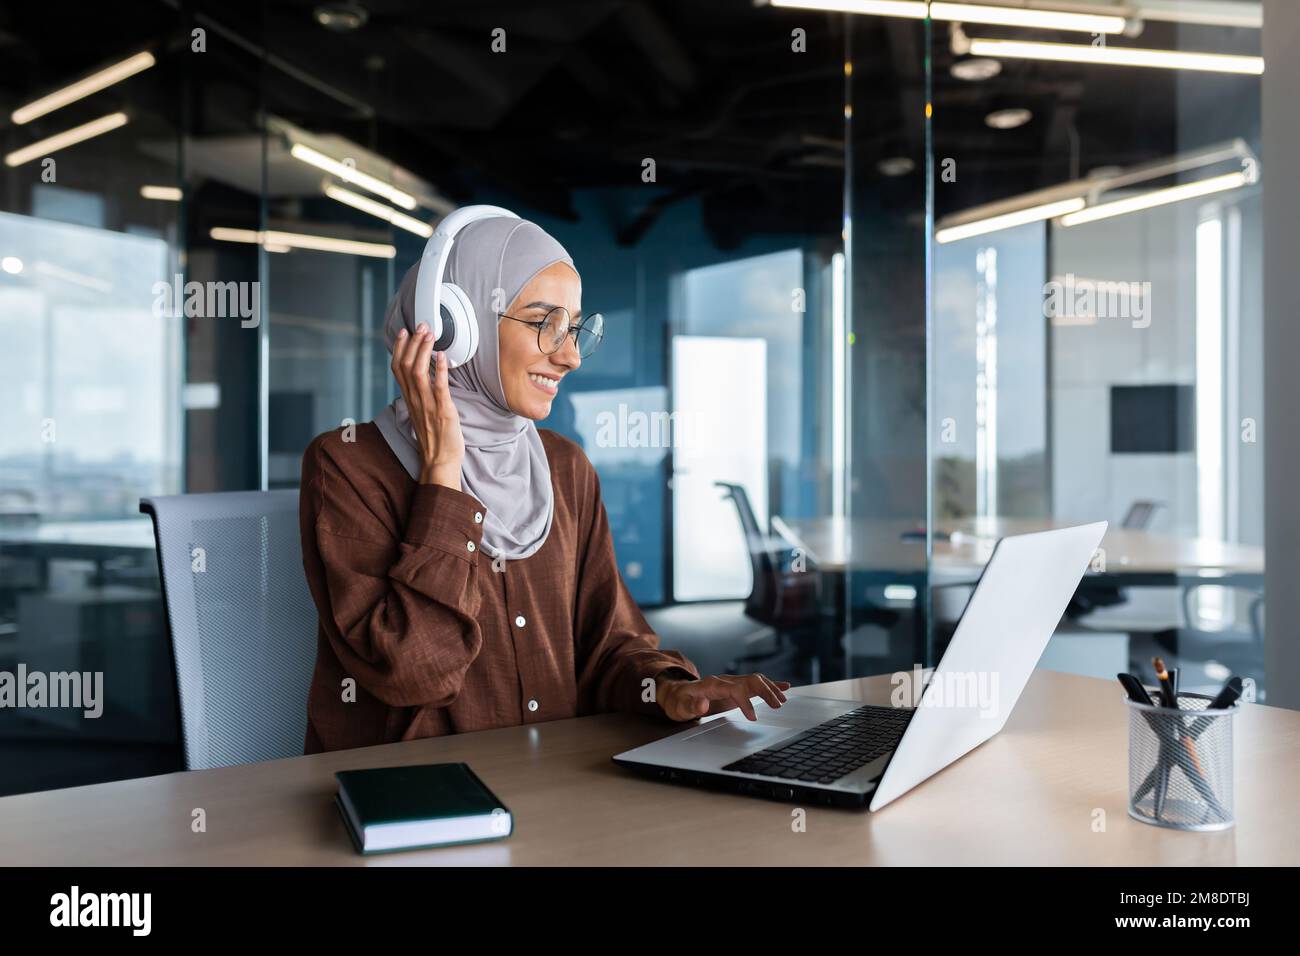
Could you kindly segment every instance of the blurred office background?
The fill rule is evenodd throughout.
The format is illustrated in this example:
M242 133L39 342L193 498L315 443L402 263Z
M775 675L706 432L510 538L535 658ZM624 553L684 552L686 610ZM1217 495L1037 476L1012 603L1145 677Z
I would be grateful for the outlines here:
M1165 654L1195 690L1240 673L1268 694L1264 606L1264 388L1261 5L1250 0L1138 0L1084 4L1098 19L1034 27L751 4L590 0L559 2L146 2L124 9L53 1L0 12L0 551L0 670L103 670L107 706L98 721L56 710L0 710L0 792L23 792L180 768L175 685L151 527L137 507L144 495L297 487L301 452L316 433L370 419L396 394L379 330L388 299L440 216L463 202L498 203L540 223L569 248L584 278L584 309L606 315L606 340L561 393L547 426L580 441L600 473L622 575L661 637L713 672L757 669L802 683L934 663L999 535L1104 519L1112 529L1048 649L1044 666L1105 677ZM182 282L236 283L254 314L188 314L173 301ZM112 83L50 110L22 108L113 67ZM1127 47L1165 51L1159 67L1109 62ZM77 128L79 142L43 142Z

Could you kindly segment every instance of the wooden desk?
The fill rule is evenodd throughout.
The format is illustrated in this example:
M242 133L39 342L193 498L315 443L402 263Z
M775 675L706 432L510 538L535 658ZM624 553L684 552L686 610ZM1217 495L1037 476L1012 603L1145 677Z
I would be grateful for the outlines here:
M1294 810L1300 785L1300 712L1251 705L1235 719L1237 828L1212 835L1172 831L1137 823L1126 815L1127 713L1116 683L1039 670L1002 733L878 813L806 807L806 832L792 832L792 805L644 780L610 763L611 754L672 732L673 726L627 715L604 715L222 769L184 773L0 799L0 859L9 864L535 865L976 864L1192 865L1300 863L1300 817ZM504 843L366 857L354 853L333 804L334 770L437 761L468 761L517 816L516 833ZM887 676L798 689L827 696L849 696L855 683L876 702L887 702L890 688ZM207 812L207 833L191 833L191 811L199 806ZM1093 832L1095 810L1105 811L1105 832Z
M802 547L812 562L826 572L869 571L921 572L925 567L924 541L902 539L903 532L914 530L915 524L907 521L823 516L811 518L773 518L773 525ZM1133 579L1144 577L1195 577L1208 575L1262 581L1265 557L1261 547L1111 527L1102 541L1106 554L1106 576ZM968 520L940 526L953 537L934 541L934 571L937 575L968 576L985 565L997 540L1002 536L1045 530L1077 523L1048 519L993 518Z

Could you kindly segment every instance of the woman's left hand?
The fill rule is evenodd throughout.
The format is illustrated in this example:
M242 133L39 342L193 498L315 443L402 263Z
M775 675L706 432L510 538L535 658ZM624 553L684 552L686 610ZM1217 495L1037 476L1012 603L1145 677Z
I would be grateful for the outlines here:
M789 682L775 681L759 673L746 675L714 675L695 680L666 679L657 682L657 700L666 715L672 720L685 721L720 713L739 707L750 721L758 719L751 698L760 697L773 709L779 708L787 699L783 692L791 687Z

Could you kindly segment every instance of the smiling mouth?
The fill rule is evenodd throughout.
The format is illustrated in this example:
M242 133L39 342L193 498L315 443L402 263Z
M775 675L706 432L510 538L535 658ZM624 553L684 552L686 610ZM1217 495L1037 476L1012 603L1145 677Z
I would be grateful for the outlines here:
M559 380L533 373L528 373L528 377L531 382L548 394L553 395L557 392L558 388Z

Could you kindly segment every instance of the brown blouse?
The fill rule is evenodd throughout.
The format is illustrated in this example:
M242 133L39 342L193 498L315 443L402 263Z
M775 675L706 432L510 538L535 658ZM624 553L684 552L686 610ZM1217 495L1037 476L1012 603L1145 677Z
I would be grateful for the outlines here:
M373 424L357 425L350 442L341 428L316 437L304 453L300 505L303 560L310 589L320 614L317 659L308 702L307 753L558 719L613 709L663 715L646 689L658 673L672 667L683 677L699 677L694 665L677 652L663 651L619 575L597 473L577 443L548 430L541 431L554 489L554 518L546 543L530 558L496 564L480 549L485 509L473 496L438 485L420 485L410 477Z

